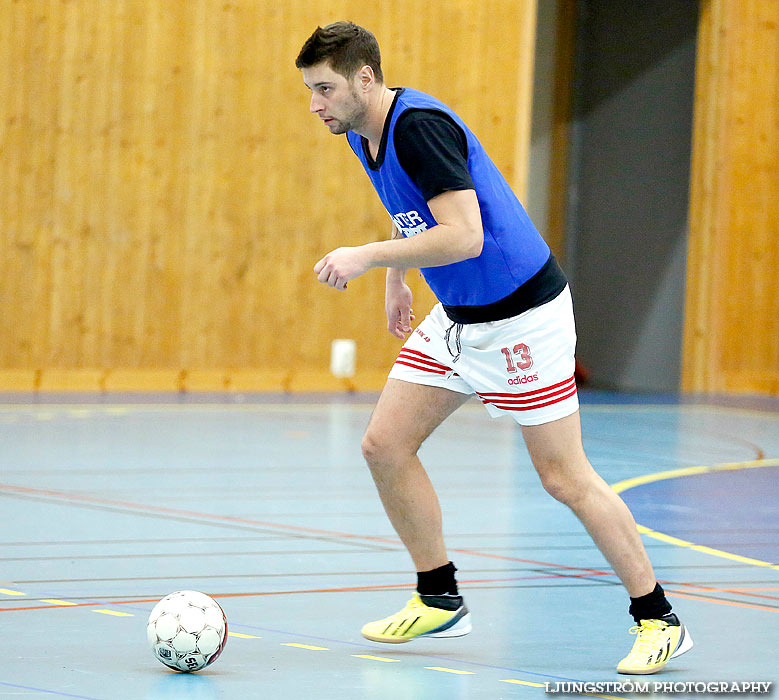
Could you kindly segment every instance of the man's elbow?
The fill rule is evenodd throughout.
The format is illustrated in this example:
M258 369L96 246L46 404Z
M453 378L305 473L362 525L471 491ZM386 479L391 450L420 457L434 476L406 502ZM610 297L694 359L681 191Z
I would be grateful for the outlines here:
M472 259L480 256L482 252L484 240L484 234L483 229L479 226L478 228L474 227L468 229L468 232L464 242L465 244L464 248L465 258L463 259Z

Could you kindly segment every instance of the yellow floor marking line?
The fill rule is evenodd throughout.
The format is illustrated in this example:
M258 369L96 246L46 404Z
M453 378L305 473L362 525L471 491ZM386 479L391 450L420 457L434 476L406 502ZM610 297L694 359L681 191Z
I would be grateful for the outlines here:
M11 596L25 596L26 594L22 592L17 591L3 588L0 588L0 593Z
M761 560L750 558L701 545L696 545L695 543L670 536L641 525L637 525L638 530L643 534L676 546L685 547L695 551L751 565L771 568L779 570L779 565Z
M523 685L528 686L545 688L546 684L518 680L516 679L504 679L499 682Z
M353 657L390 663L399 662L401 661L399 659L395 659L383 657L368 655L354 654Z
M309 645L294 643L284 643L281 645L286 646L300 648L310 650L328 650L330 649L322 647Z
M240 633L234 632L228 632L228 636L231 637L241 638L248 639L261 639L262 637Z
M113 616L122 617L132 617L135 615L128 613L122 612L105 609L96 609L92 612L99 613Z
M369 654L352 654L355 658L360 659L369 659L372 661L382 661L387 664L399 664L401 659L389 659L383 656L372 656Z
M55 605L68 606L75 606L79 604L57 599L38 599L42 602L51 604Z
M425 667L426 669L431 670L449 673L461 675L474 675L474 672L460 670L447 668L443 667Z
M610 486L617 494L632 488L653 482L693 475L722 471L730 471L779 466L779 459L774 458L741 462L728 463L712 466L697 466L670 470L648 474L620 481ZM642 525L636 524L639 532L653 538L676 546L683 547L706 554L746 564L779 570L779 564L751 558L701 545L665 534Z

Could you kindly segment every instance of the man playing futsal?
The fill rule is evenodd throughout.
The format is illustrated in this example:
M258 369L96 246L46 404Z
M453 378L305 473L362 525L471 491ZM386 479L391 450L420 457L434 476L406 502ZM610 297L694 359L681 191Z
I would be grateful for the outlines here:
M362 635L373 641L396 643L423 636L456 637L471 631L470 614L456 586L455 569L445 550L438 499L416 452L436 427L475 393L492 416L509 415L519 423L533 463L547 492L575 512L628 591L637 637L631 652L616 667L623 674L648 674L658 671L672 658L692 648L692 639L674 613L656 579L629 509L592 468L582 448L574 368L575 333L571 297L565 276L518 200L470 130L450 108L427 94L408 88L388 89L383 80L378 43L369 31L346 21L315 30L295 60L311 93L310 110L335 134L346 134L393 221L392 239L333 250L313 267L320 281L339 290L372 267L386 267L386 310L389 332L402 339L412 331L412 295L404 280L407 268L419 268L440 302L405 342L391 371L363 439L363 452L390 520L411 555L417 570L417 593L401 612L363 626Z

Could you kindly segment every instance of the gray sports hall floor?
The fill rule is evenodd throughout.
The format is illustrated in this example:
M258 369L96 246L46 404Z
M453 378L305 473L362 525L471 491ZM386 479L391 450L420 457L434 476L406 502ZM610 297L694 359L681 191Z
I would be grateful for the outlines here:
M386 646L367 642L358 633L363 622L399 610L410 595L414 579L411 563L386 519L360 453L360 439L376 397L120 397L4 395L0 400L0 493L3 514L0 541L0 619L2 626L0 697L119 699L452 699L544 698L546 684L563 680L624 682L613 667L632 645L626 595L576 519L541 490L517 429L509 420L491 420L479 404L469 402L432 436L422 455L441 498L448 544L475 624L469 637ZM779 579L779 400L712 403L582 393L585 444L592 462L632 508L659 577L697 644L650 681L776 681ZM231 636L220 660L199 674L177 674L158 663L147 647L144 624L156 600L179 589L197 589L216 597L228 616ZM707 693L680 693L673 697L709 697ZM609 692L594 696L629 697L629 693Z

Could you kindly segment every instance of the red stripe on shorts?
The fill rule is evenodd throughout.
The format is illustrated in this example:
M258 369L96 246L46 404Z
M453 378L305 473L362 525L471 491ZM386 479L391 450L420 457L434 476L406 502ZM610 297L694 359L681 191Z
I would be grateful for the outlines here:
M486 399L482 397L483 403L504 404L529 404L543 401L566 392L576 387L574 377L565 382L563 386L557 384L533 393L537 394L531 398L526 398L522 399L514 398ZM556 389L554 387L561 387Z
M445 375L451 371L453 377L458 377L460 376L449 367L438 362L433 358L418 351L406 348L402 348L395 363L417 369L440 375Z
M405 361L399 358L395 362L396 365L402 365L410 367L416 369L440 375L446 375L448 371L435 369L419 364L413 364L410 362Z
M576 393L576 386L574 376L570 379L543 389L531 392L536 395L530 398L489 399L480 394L481 401L486 404L492 404L498 408L505 410L529 410L549 405L567 398ZM553 399L550 403L549 399Z
M576 395L577 391L575 385L572 390L562 395L557 397L550 401L524 406L506 406L494 404L496 408L509 411L525 411L538 409L552 405L563 401Z
M533 390L527 392L511 393L477 393L481 397L497 397L510 399L534 395L547 392L562 386L570 384L570 382L575 380L573 374L570 378L549 386L545 388Z
M451 368L440 363L433 358L422 353L421 352L406 348L402 348L399 353L398 357L411 361L423 363L433 367L447 371L451 371Z

